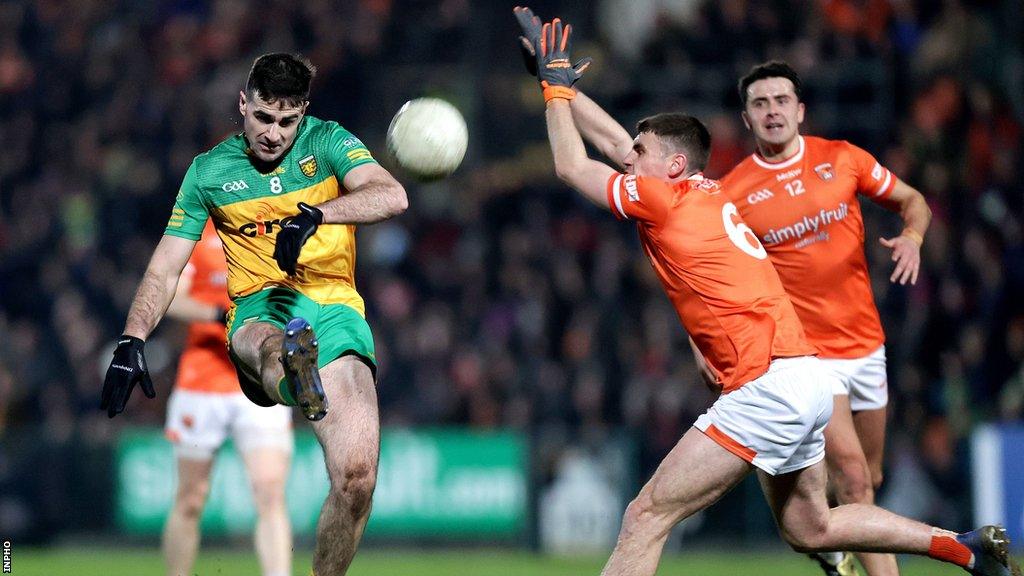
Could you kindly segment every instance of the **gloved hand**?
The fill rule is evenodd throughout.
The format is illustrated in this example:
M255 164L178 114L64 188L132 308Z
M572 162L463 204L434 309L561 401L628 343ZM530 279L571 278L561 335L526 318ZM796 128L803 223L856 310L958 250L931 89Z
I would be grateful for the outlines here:
M516 6L513 10L516 18L524 34L519 37L521 54L528 73L533 76L537 77L537 63L535 46L539 44L542 26L540 18L533 14L530 8L526 7Z
M543 89L545 102L555 98L570 100L576 96L572 87L591 63L591 58L584 58L571 65L570 59L572 26L567 24L563 27L561 20L557 18L543 25L539 41L535 46L537 66L537 76Z
M138 338L126 335L121 335L106 374L101 399L100 410L107 410L108 417L112 418L124 410L127 402L136 384L140 384L145 395L152 400L156 395L143 352L145 342Z
M277 233L274 253L274 257L280 269L290 275L296 274L297 261L302 247L315 232L317 228L323 221L323 212L316 207L300 202L298 206L300 213L290 219L281 226L281 230Z

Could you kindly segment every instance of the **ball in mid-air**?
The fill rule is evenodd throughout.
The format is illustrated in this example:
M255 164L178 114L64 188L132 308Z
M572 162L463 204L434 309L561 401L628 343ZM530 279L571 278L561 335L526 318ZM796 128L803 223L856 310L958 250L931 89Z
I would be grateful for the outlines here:
M451 174L460 164L467 148L468 134L466 123L459 111L447 101L437 98L418 98L405 103L396 114L390 124L387 134L387 145L391 154L403 168L421 179L437 179Z

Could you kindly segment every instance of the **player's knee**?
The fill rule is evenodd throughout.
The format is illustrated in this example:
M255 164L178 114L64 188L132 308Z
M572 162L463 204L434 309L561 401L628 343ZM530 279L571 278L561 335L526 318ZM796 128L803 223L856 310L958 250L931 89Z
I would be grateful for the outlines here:
M276 510L281 510L285 508L285 483L283 479L273 478L257 478L252 481L253 498L258 512L262 514Z
M813 538L808 535L798 534L791 534L784 532L784 539L794 552L806 554L814 552L818 550L813 541Z
M244 327L236 331L232 336L230 342L230 347L233 354L240 360L249 365L254 365L258 363L260 355L260 342L263 340L254 336L251 329L247 329Z
M842 504L855 503L868 503L873 502L874 494L872 474L868 471L866 464L860 459L851 457L840 461L838 467L838 473L833 482L837 500Z
M623 518L622 531L624 536L642 534L655 531L658 517L655 513L653 501L648 494L641 492L627 507Z
M827 522L802 521L797 526L784 526L781 531L783 538L794 551L801 553L807 553L823 550L824 540L827 529Z
M201 483L187 487L178 491L176 506L181 514L186 518L191 519L197 519L201 516L205 503L209 488L208 483Z
M358 518L368 514L376 482L376 467L370 461L350 461L332 479L332 486L337 488L337 492L354 517Z
M871 469L871 483L873 490L877 491L881 486L884 480L884 474L881 468Z

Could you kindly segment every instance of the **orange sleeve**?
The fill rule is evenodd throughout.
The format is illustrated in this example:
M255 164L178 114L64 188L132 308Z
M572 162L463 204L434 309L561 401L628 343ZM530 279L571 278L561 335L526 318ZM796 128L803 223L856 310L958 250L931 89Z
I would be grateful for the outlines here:
M672 203L674 192L673 188L666 183L655 179L617 173L608 178L608 203L611 210L618 219L628 219L652 223L659 223L664 220Z
M848 142L844 142L848 149L857 179L857 192L876 201L885 199L895 187L897 177L884 167L868 152Z

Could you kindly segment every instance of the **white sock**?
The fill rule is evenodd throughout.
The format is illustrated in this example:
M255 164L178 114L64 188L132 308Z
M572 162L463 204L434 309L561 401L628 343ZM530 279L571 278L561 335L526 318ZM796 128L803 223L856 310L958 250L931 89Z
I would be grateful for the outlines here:
M844 552L819 552L815 554L833 566L837 565L843 560L844 556Z

